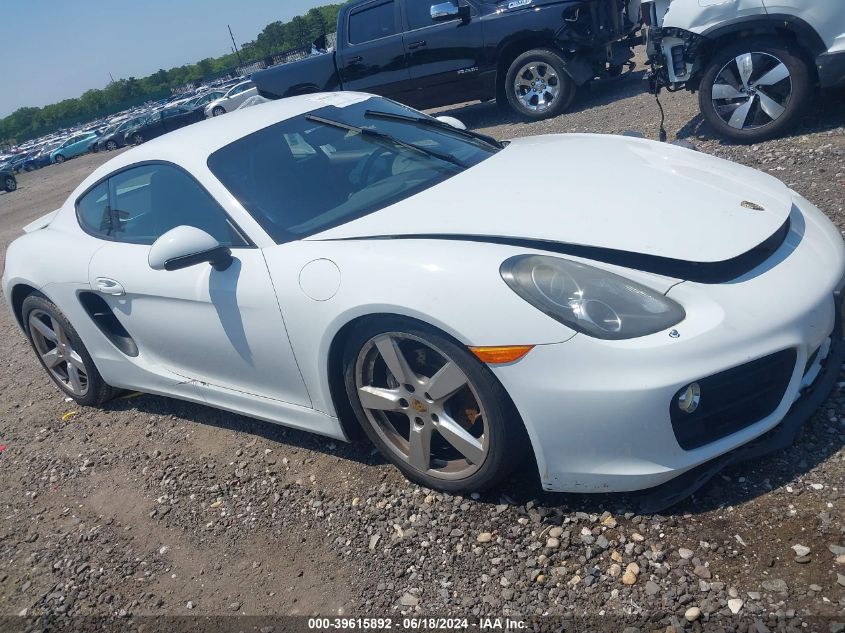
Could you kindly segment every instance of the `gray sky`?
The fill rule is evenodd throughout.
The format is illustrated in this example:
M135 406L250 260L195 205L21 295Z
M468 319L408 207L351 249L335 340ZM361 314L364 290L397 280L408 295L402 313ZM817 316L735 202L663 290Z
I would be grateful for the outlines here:
M161 68L166 69L232 51L226 24L230 24L238 44L254 39L264 26L273 21L286 21L314 6L329 4L332 0L149 0L143 2L119 0L8 0L3 2L0 32L5 70L0 81L0 118L23 106L40 106L80 95L87 89L106 87L111 72L115 79L146 76Z

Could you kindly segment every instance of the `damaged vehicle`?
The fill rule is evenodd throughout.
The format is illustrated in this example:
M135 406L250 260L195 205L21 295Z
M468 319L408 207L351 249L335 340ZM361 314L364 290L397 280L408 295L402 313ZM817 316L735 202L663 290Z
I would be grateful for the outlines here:
M788 445L836 384L843 359L841 311L845 248L838 230L819 209L770 175L676 146L611 135L547 135L501 142L377 96L343 91L269 102L176 131L113 158L80 183L60 209L34 222L9 247L1 286L9 307L47 373L64 393L86 407L102 404L123 388L171 396L346 440L362 431L409 478L431 488L466 493L497 485L531 453L544 489L575 492L633 491L663 485L652 496L666 505L690 493L726 464ZM638 182L661 182L661 197L632 197L625 187L606 187L608 169ZM568 196L531 201L517 184L526 178L554 181Z
M845 85L845 3L841 0L647 0L642 3L648 53L651 65L650 88L656 95L661 89L698 91L700 110L704 118L720 137L738 142L752 143L783 134L796 123L815 90Z
M569 107L579 87L596 78L615 76L632 66L632 47L640 42L640 0L444 0L361 0L342 6L337 23L337 51L265 69L251 76L261 96L272 99L323 91L354 90L383 95L417 108L432 108L476 100L487 101L496 99L527 119L536 120L556 116Z

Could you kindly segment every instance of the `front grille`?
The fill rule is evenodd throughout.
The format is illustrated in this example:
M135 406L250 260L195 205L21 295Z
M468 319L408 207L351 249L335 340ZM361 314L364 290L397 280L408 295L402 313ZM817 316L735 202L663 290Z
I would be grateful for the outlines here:
M700 386L700 404L693 413L685 413L678 407L678 399L686 387L675 396L670 404L671 423L678 443L684 450L691 450L725 437L757 422L772 414L783 399L795 366L797 355L795 350L785 350L697 381Z

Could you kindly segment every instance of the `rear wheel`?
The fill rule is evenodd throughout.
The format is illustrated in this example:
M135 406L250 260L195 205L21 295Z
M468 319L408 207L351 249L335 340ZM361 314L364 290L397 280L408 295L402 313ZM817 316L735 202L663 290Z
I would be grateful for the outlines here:
M106 142L105 147L107 150L112 151L116 149L117 149L117 144L114 140L110 140Z
M7 175L4 179L4 189L8 192L12 192L16 190L17 186L16 180L13 175Z
M348 339L344 354L344 380L349 400L366 434L382 453L410 479L428 487L454 492L469 492L491 487L508 475L522 460L527 445L524 429L507 395L490 370L476 359L466 348L432 328L400 319L386 319L368 323L356 329Z
M758 142L781 134L797 123L810 98L811 90L810 69L799 53L783 42L768 38L752 38L734 44L717 53L709 62L702 77L699 100L702 115L719 136L742 143Z
M559 115L571 105L576 93L576 85L565 70L565 61L555 52L548 49L535 49L522 54L513 61L506 75L504 90L508 103L513 110L524 117L533 120L541 120Z
M25 299L22 306L22 316L26 332L33 347L47 373L60 389L78 403L85 406L94 406L104 403L113 397L118 392L104 382L76 331L61 311L45 297L39 294L32 294Z

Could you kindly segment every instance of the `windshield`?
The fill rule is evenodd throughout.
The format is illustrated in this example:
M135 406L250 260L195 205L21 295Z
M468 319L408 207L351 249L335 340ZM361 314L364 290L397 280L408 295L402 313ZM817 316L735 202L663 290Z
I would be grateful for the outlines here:
M387 207L437 184L481 162L499 150L495 145L435 127L426 127L400 120L379 119L366 115L367 111L375 110L419 117L421 113L382 98L372 98L344 107L329 106L277 123L223 147L210 156L207 166L277 243L300 239Z

